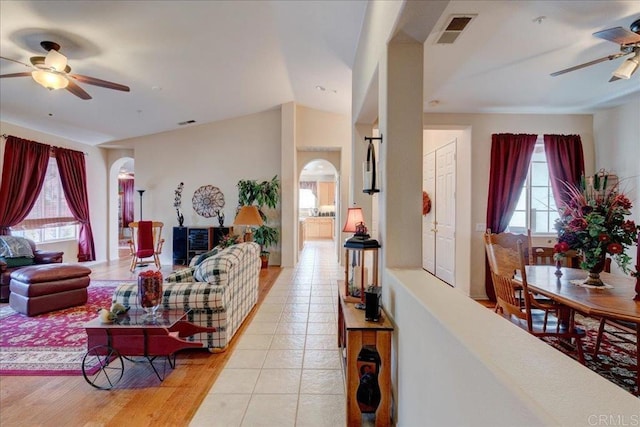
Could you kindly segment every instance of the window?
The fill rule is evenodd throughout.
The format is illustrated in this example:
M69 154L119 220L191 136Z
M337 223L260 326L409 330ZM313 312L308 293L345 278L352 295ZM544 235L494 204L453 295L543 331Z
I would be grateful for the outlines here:
M23 221L12 228L11 235L25 237L39 243L63 240L73 240L77 238L77 222L70 211L65 198L56 161L52 156L49 161L42 189L31 211Z
M550 182L549 171L542 136L539 136L534 149L526 180L523 186L516 208L510 221L507 230L511 232L526 234L528 228L532 234L555 234L554 221L559 217Z
M299 209L304 210L302 209L309 211L306 213L311 214L311 210L317 207L317 199L312 190L310 189L299 189L299 199L298 197L299 205Z

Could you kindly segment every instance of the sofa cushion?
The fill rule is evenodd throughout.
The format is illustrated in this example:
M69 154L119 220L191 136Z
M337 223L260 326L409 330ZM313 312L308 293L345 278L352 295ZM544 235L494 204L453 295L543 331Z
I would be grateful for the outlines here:
M200 282L206 282L212 284L228 283L228 272L231 267L235 257L230 257L232 247L220 251L220 252L214 256L207 258L196 267L193 274L195 281Z
M13 236L0 236L0 256L5 257L9 257L13 258L18 257L28 257L33 258L34 256L31 246L27 239L21 237Z
M35 262L33 257L28 257L24 256L22 257L0 257L0 261L4 262L8 268L20 267L24 266L33 265Z
M165 281L169 283L173 283L192 282L193 280L193 273L196 267L186 267L188 268L181 269L173 272L165 277Z
M195 258L195 262L191 264L195 267L196 267L208 258L212 256L217 255L222 249L218 247L215 247L210 251L202 254L196 257Z

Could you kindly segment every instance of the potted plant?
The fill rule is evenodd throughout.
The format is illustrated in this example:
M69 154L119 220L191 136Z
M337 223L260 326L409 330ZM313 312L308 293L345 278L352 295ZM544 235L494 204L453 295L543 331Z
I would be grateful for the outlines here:
M271 180L259 182L255 180L240 180L237 185L239 192L239 206L252 205L256 205L260 214L265 224L253 230L254 241L261 246L261 256L263 269L268 266L269 253L268 248L277 244L279 239L279 232L278 228L267 225L268 218L264 211L265 208L275 209L280 199L280 183L276 175Z

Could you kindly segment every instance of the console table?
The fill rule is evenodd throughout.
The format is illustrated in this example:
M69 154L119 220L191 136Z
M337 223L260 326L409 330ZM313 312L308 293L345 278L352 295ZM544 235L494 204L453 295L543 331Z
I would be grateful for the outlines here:
M343 358L346 381L346 402L347 426L361 426L362 414L357 398L357 394L361 376L359 365L359 357L364 350L377 352L379 359L379 365L377 375L377 380L380 391L380 401L375 411L375 425L379 427L391 425L391 407L392 403L391 384L391 339L394 328L384 310L378 322L365 321L365 313L361 310L355 308L355 304L345 300L345 296L340 292L338 310L338 346L347 356Z

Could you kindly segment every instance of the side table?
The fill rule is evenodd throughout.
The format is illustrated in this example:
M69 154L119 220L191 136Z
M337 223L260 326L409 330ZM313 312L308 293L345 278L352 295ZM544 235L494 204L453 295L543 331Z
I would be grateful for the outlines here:
M391 339L394 328L383 310L380 320L376 322L365 321L364 312L355 308L355 304L345 301L345 296L340 293L338 309L338 345L346 354L344 361L346 384L346 402L347 426L361 426L362 415L357 398L357 393L360 382L360 373L358 367L358 358L364 348L375 349L379 357L379 370L377 374L377 379L380 390L380 401L375 411L375 426L391 426L391 407L392 403L391 384Z

